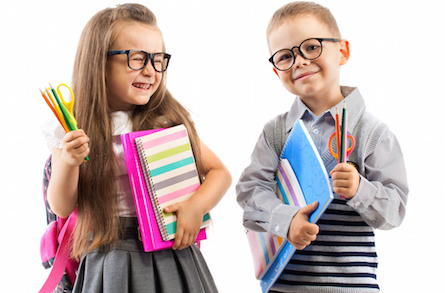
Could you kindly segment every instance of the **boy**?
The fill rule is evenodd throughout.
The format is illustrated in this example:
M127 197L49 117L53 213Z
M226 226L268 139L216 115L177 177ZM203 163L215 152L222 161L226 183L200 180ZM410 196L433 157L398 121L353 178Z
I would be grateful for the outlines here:
M257 231L267 231L288 239L297 249L296 253L272 288L272 292L378 292L379 288L376 279L377 257L374 242L374 229L390 229L400 225L404 217L408 191L406 175L402 152L396 139L387 126L365 111L364 101L356 88L339 86L339 68L349 60L349 42L342 39L335 20L329 10L317 4L308 2L296 2L285 5L275 12L269 24L267 34L273 69L287 90L297 96L290 110L267 123L256 145L251 158L251 163L244 171L237 185L237 199L244 211L243 221L246 228ZM308 216L317 208L317 203L300 208L283 204L275 195L276 184L274 178L283 145L296 119L302 119L316 146L327 170L331 175L335 198L317 224L308 223ZM357 145L348 158L349 163L339 163L330 153L328 143L330 135L335 132L335 111L342 108L344 101L347 105L348 115L348 131L355 137Z

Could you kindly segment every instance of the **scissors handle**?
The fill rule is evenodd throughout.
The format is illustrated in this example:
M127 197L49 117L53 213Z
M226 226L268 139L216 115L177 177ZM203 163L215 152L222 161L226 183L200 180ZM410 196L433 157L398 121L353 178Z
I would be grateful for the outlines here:
M65 117L65 122L67 123L69 130L77 130L77 122L74 117L73 112L74 99L74 95L71 89L68 85L64 84L59 84L56 89L58 98L59 98L60 102L60 107L62 112ZM64 87L69 90L70 95L70 99L68 103L63 97L60 87Z
M64 104L68 111L72 114L73 112L74 99L74 95L71 89L68 85L64 84L59 84L56 89L58 95L61 100L62 104ZM67 102L63 97L60 87L64 87L69 90L70 96L70 100Z
M336 136L336 132L334 132L331 136L329 140L329 149L334 158L338 160L339 156L338 153L340 145L339 147L337 144L337 152L334 152L333 148L332 147L332 142L333 140ZM351 145L350 147L346 149L346 156L350 156L349 155L353 150L355 146L356 142L354 137L353 136L348 134L347 137L347 138L351 140Z

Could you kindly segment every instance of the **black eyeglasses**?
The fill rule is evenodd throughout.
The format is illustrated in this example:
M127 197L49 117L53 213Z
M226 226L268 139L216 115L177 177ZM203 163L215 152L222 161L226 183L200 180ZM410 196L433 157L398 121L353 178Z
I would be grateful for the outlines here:
M297 49L302 57L308 60L314 60L318 58L322 53L322 42L325 41L340 42L340 39L330 38L311 38L303 41L299 46L295 46L290 49L282 49L274 53L268 60L273 64L275 68L281 71L285 71L290 69L294 65L296 58L294 50Z
M153 67L157 72L163 72L167 69L171 55L163 52L157 53L150 53L140 50L112 50L107 53L108 56L123 54L127 54L127 64L130 69L135 70L141 70L145 68L149 60L150 60Z

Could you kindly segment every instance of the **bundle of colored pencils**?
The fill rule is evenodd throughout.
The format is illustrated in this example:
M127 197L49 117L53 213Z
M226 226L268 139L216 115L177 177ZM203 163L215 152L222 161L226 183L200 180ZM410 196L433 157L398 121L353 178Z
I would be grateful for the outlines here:
M43 91L39 89L40 92L45 101L65 131L66 132L78 130L76 121L73 114L74 96L72 91L66 84L62 84L57 87L57 91L51 86ZM70 91L71 97L70 101L66 102L63 98L61 93L59 89L62 86L66 87ZM86 156L85 161L87 161L90 159Z
M336 109L336 115L335 119L336 129L337 149L338 157L337 162L340 163L346 163L347 157L347 122L346 103L343 104L342 117L342 121L340 126L340 124L338 111Z

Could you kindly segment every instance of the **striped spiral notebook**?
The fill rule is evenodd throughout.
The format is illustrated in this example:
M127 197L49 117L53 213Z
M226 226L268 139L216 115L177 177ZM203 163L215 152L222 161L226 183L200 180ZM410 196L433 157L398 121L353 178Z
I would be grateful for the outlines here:
M267 232L257 232L248 230L247 235L253 258L254 261L255 275L257 279L262 279L267 271L279 254L284 245L281 245L287 240ZM292 168L287 159L281 159L280 163L278 167L276 176L277 188L276 193L278 198L287 204L303 207L306 203L299 183L294 173Z
M130 183L133 193L135 205L145 251L153 251L168 248L173 246L176 229L176 213L164 213L162 209L174 203L187 200L200 186L200 182L195 161L186 128L183 124L169 128L141 131L128 133L121 135L129 175ZM206 214L203 219L202 228L198 234L196 241L207 239L205 229L211 222L210 215Z
M163 209L168 206L180 201L186 201L200 186L200 182L191 146L186 129L184 125L180 125L134 139L136 144L143 169L147 185L151 195L151 199L158 224L161 228L161 234L164 241L174 239L176 230L176 215L173 213L164 213ZM203 220L203 224L202 228L209 225L210 221L209 214L206 214Z

